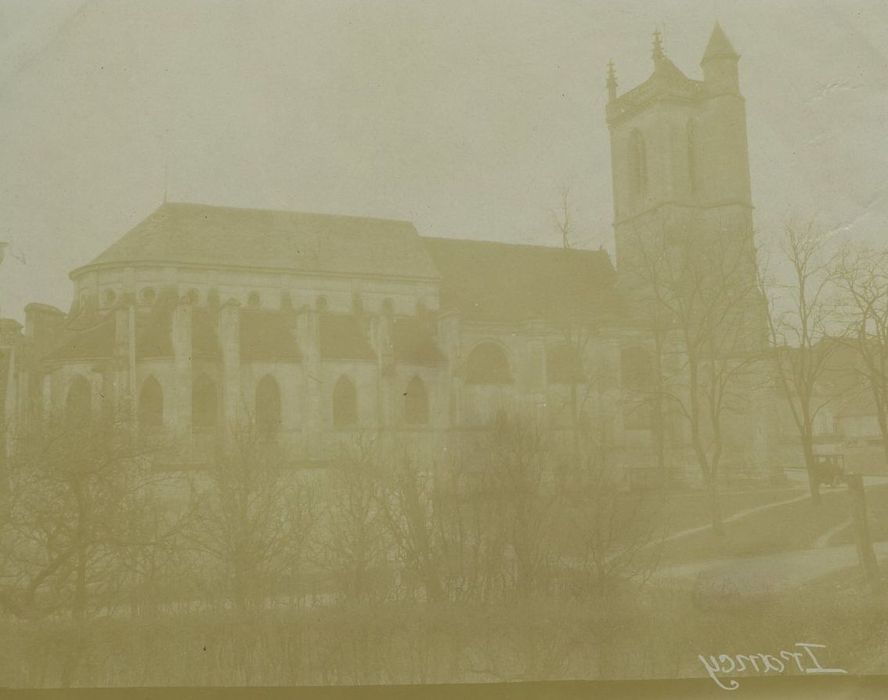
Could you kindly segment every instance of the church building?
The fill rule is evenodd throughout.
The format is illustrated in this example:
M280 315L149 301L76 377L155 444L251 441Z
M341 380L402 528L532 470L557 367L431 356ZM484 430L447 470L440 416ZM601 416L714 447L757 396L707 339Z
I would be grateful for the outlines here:
M140 433L165 446L157 458L164 468L199 468L235 427L249 423L298 465L322 464L360 434L434 457L490 427L499 415L515 415L567 440L576 430L606 430L619 462L628 469L650 468L653 424L646 402L650 371L650 343L631 306L634 233L679 220L752 240L752 212L744 101L739 88L738 55L717 25L702 58L703 80L690 79L667 58L656 36L651 77L640 85L620 95L613 65L609 71L607 117L612 147L616 264L602 251L425 237L406 221L166 202L102 253L70 273L74 298L68 311L37 303L26 306L24 327L11 319L0 321L0 384L8 450L28 426L51 417L83 417L109 410L127 415ZM763 458L749 453L739 460L761 465ZM681 443L681 427L671 439Z

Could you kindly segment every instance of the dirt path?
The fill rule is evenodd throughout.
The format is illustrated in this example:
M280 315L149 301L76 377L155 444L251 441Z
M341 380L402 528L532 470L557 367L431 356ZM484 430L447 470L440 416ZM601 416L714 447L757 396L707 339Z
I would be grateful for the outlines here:
M808 492L790 499L769 503L745 509L737 512L723 519L723 523L727 524L773 508L781 507L803 501L810 498ZM651 545L658 545L707 531L711 529L711 524L698 526L674 532Z
M819 549L828 547L831 540L837 535L852 525L852 520L850 519L832 528L819 537L815 542L813 546L815 549Z
M852 544L830 546L831 539L853 524L849 519L829 529L816 540L811 548L756 556L705 560L661 568L653 578L683 586L704 584L741 593L786 591L817 578L845 568L855 567L859 564L856 546ZM808 492L790 499L766 504L739 511L724 519L725 524L744 519L770 509L782 507L810 499ZM659 542L666 543L710 530L711 525L704 525L672 533ZM876 542L873 547L878 558L888 557L888 542ZM875 479L875 485L885 484L887 480Z
M729 588L741 593L768 593L783 592L820 577L842 569L857 566L858 559L855 545L849 544L765 555L728 559L715 559L668 567L659 570L653 577L659 581L676 583L681 586L698 585L702 582L722 589ZM877 557L888 557L888 541L873 544Z

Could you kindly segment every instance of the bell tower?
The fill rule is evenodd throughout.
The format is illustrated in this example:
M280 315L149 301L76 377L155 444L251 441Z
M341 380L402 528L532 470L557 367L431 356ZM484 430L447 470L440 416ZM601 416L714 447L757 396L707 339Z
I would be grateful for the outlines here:
M745 102L740 92L737 54L721 27L716 23L701 61L703 80L689 79L665 54L661 33L654 33L652 52L653 72L645 82L619 95L615 67L609 63L607 118L611 140L615 238L618 268L632 265L634 242L641 231L679 225L718 235L743 236L752 241L752 208L747 141Z
M765 303L758 291L753 233L745 102L740 90L738 55L720 26L716 23L701 59L702 79L690 79L667 57L659 31L654 34L652 51L653 71L645 82L620 94L614 65L608 67L606 111L611 140L617 278L626 307L626 322L657 352L659 380L690 405L690 395L727 385L726 367L745 367L732 381L732 391L744 397L732 414L722 467L767 469L767 416L771 398L766 389L769 370L760 359L768 341ZM657 404L658 425L681 426L682 449L691 443L691 423L667 404ZM714 373L705 378L697 371L690 375L691 355L697 370L704 364Z

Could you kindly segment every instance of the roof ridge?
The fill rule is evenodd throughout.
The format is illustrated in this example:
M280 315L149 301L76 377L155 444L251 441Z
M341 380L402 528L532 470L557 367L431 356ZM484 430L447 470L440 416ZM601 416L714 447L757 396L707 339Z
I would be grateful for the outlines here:
M561 246L535 243L517 243L484 239L477 239L420 235L421 241L428 241L432 242L439 241L485 245L553 251L573 252L582 253L602 253L607 255L607 251L602 248L597 249L589 248L565 248Z
M408 224L414 226L413 222L408 219L383 217L353 214L341 214L325 212L287 209L234 206L201 202L185 201L168 201L163 203L152 212L151 216L167 208L183 208L187 207L209 209L222 212L239 212L252 213L326 217L326 218Z

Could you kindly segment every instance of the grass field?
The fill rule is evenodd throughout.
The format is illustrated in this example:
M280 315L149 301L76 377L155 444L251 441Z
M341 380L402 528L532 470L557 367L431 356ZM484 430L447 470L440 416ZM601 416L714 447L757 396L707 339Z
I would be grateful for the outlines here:
M668 494L661 503L663 522L667 533L680 531L710 524L710 515L707 495L695 490L694 492ZM723 516L728 517L738 512L763 505L789 500L804 494L804 489L796 488L765 489L744 491L732 491L721 494L721 505Z
M664 544L663 562L670 564L685 563L699 560L750 556L812 548L823 535L847 522L850 517L849 496L845 488L824 491L821 507L815 507L807 500L775 507L725 525L725 535L720 537L708 531L701 532ZM874 540L888 539L888 485L868 488L870 518ZM848 527L829 540L829 544L852 543L853 533Z
M866 491L868 520L873 541L883 541L888 540L888 485L880 485L878 486L867 486ZM829 539L829 544L846 544L853 543L854 539L853 529L849 526L838 532Z

